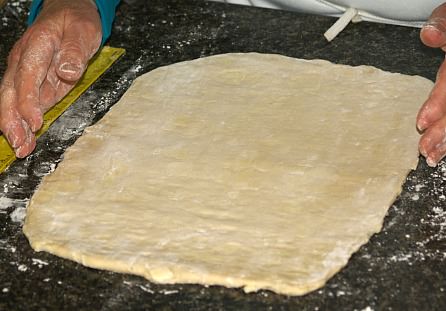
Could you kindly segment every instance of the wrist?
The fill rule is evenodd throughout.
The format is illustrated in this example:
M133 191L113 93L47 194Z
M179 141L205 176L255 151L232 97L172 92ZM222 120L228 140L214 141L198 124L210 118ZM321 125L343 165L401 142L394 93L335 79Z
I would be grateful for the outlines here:
M58 3L64 3L68 6L78 3L83 3L89 6L94 6L95 9L99 14L101 20L102 32L102 45L110 35L113 21L115 16L115 10L121 0L79 0L75 2L71 0L34 0L32 2L28 19L28 24L29 26L33 24L43 7L45 1L45 7L55 5Z

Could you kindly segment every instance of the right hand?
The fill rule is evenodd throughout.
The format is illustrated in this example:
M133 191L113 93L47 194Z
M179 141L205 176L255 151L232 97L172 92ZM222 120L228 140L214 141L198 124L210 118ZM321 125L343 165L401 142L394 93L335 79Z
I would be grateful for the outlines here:
M35 133L41 128L43 121L43 114L53 106L71 90L83 74L91 57L95 54L100 46L102 35L100 16L93 0L45 0L42 10L34 23L14 45L8 58L8 65L0 85L0 129L3 133L19 158L29 155L35 147L36 142Z
M436 166L441 159L446 156L446 61L443 62L438 71L436 82L429 97L423 105L420 110L417 117L417 127L422 133L419 145L420 152L426 159L428 166ZM422 29L420 35L421 39L425 45L435 48L440 48L446 52L446 2L435 9L425 26Z

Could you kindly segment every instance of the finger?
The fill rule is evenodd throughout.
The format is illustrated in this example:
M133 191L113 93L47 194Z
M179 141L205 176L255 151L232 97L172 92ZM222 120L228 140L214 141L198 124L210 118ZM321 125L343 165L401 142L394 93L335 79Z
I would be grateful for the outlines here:
M446 117L439 120L433 125L427 129L420 139L419 148L420 153L425 157L427 162L429 166L436 166L439 161L446 155Z
M14 80L21 54L21 41L18 41L13 47L11 51L8 56L8 65L7 69L4 74L1 85L1 88L8 87L14 87Z
M58 89L57 88L56 96L55 98L57 102L61 100L76 84L76 82L71 82L61 81L61 83Z
M60 78L57 76L54 61L54 57L48 70L46 78L42 85L40 89L40 96L39 101L42 112L46 112L50 108L56 103L56 93L59 86L61 82Z
M16 108L15 89L10 87L2 88L0 100L1 103L0 108L0 113L1 117L0 122L0 127L2 131L6 136L10 144L14 150L17 157L21 158L26 156L34 150L36 144L35 137L28 125L21 117Z
M8 57L8 67L4 74L0 89L0 128L2 132L6 137L8 141L13 148L17 148L24 143L26 137L25 130L22 126L22 120L17 110L17 98L16 91L14 87L14 80L20 56L21 41L18 41L14 46Z
M75 83L63 81L59 80L56 86L47 80L43 84L41 88L40 95L40 100L41 108L42 112L46 112L58 102L74 87Z
M18 97L18 110L22 117L27 123L32 131L35 132L42 126L43 118L39 102L39 90L46 77L54 52L54 44L51 38L52 34L41 31L40 33L36 31L32 36L29 36L27 42L23 44L24 49L21 56L14 82Z
M432 167L434 167L445 157L446 153L446 143L442 143L438 145L436 149L431 152L426 160L428 165Z
M7 139L11 146L15 149L19 147L24 144L26 139L26 134L24 126L23 128L22 120L16 108L15 101L16 103L16 96L14 88L10 87L7 87L2 89L0 96L0 128L5 135Z
M86 68L89 60L92 57L99 47L100 42L90 42L90 36L85 33L85 29L82 29L87 25L78 24L80 25L75 24L70 26L70 31L65 33L62 39L60 50L56 57L56 63L55 63L57 75L63 80L69 81L73 82L79 80Z
M420 33L420 37L424 44L431 47L441 47L446 46L446 2L435 9L430 17L428 21L423 27Z
M75 84L75 82L70 82L65 80L61 80L59 76L57 75L56 70L55 60L54 59L50 66L45 80L42 85L40 91L40 104L42 112L46 112L65 96L71 89Z
M438 72L436 81L434 86L429 96L429 97L420 109L417 116L417 127L420 131L424 130L441 118L446 115L446 60L441 65Z
M47 80L42 84L40 91L40 96L39 100L42 113L43 112L45 112L50 108L56 103L55 96L56 98L56 87L53 85Z
M15 149L15 153L18 158L23 158L30 154L35 148L36 144L36 138L34 134L26 123L23 120L23 126L25 129L25 134L26 138L24 143L22 145Z

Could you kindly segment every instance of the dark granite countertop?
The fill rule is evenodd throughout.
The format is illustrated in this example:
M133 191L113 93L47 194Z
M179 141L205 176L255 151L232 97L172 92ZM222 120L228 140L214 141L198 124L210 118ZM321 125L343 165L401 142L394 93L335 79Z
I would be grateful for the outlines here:
M26 204L43 176L53 170L61 158L65 149L75 141L85 127L99 119L120 97L135 77L159 66L219 53L252 51L279 54L308 59L320 58L339 63L354 65L366 64L390 71L435 78L436 70L443 58L442 53L423 46L419 40L419 30L408 28L368 23L351 24L331 44L325 41L322 34L335 20L331 18L193 0L138 0L134 5L121 4L109 45L126 48L127 54L68 110L40 140L33 155L12 165L6 172L0 175L0 224L0 310L368 310L446 310L446 163L442 162L437 168L429 168L421 158L416 171L411 172L402 192L390 209L381 232L377 234L352 257L347 266L337 274L321 289L300 297L289 297L266 291L248 294L239 289L229 289L216 286L206 287L195 285L156 285L140 277L90 269L68 260L61 259L46 253L36 253L30 247L21 230ZM6 54L25 27L27 0L12 0L0 14L0 73L4 73Z

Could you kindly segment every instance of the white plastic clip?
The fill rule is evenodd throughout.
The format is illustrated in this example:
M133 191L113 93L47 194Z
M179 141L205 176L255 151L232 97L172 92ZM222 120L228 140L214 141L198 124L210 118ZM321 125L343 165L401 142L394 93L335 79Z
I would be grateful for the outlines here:
M344 13L324 34L325 38L330 42L357 16L358 12L358 10L353 8L348 8Z

